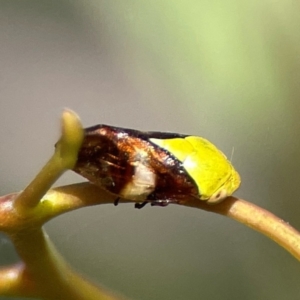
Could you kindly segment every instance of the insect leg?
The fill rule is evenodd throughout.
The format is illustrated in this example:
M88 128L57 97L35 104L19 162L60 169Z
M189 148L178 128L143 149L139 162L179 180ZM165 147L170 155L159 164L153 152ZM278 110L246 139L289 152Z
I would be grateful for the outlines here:
M140 203L135 203L135 208L140 209L144 207L148 202L149 201L145 201Z
M114 202L114 205L117 206L119 204L120 198L121 197L117 197Z

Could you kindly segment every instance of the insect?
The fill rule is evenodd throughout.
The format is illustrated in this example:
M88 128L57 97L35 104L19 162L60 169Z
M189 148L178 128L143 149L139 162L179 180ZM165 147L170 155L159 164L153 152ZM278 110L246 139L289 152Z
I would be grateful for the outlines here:
M79 152L74 171L86 178L91 182L114 194L119 198L123 198L137 202L135 207L140 208L149 202L153 205L165 206L170 203L177 203L188 197L193 197L211 204L220 202L235 191L240 186L240 177L223 153L207 140L201 137L173 133L155 132L147 132L104 125L97 125L86 129L83 144Z

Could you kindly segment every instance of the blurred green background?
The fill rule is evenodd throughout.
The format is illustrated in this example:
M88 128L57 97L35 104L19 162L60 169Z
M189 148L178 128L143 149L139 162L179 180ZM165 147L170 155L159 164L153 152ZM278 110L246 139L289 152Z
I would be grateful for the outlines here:
M268 209L299 229L300 127L299 115L300 109L300 4L292 0L280 1L197 0L123 1L13 0L0 2L0 166L1 170L0 195L23 189L52 154L54 145L59 135L59 117L64 106L73 109L80 115L85 127L101 123L146 130L172 131L203 136L215 143L232 161L242 178L242 185L236 195ZM109 205L82 209L56 218L46 225L46 230L60 251L71 265L94 281L133 299L193 300L200 299L271 299L300 299L300 265L296 260L270 240L244 226L226 218L198 210L171 205L166 208L150 206L138 211L128 204L116 207ZM18 259L9 240L2 235L0 241L0 264L5 265ZM69 171L56 185L67 184L83 180Z

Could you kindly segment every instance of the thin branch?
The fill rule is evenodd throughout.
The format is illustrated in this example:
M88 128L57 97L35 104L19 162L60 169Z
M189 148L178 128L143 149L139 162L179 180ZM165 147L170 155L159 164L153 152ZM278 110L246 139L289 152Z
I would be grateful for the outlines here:
M21 295L39 297L50 300L58 299L71 300L115 300L120 299L93 285L74 272L63 259L52 244L41 226L47 221L63 213L86 206L109 203L113 203L117 197L90 183L75 184L51 190L47 190L65 170L73 168L76 162L78 151L81 145L84 133L78 117L72 111L64 111L62 118L62 136L57 144L54 155L42 170L23 192L0 197L0 229L10 236L23 263L19 265L0 270L0 293L7 295ZM300 234L292 227L266 210L240 199L229 197L220 204L209 205L203 201L192 199L187 199L179 204L198 208L230 217L268 236L300 260Z
M0 269L0 295L5 296L24 297L33 297L37 295L34 291L34 283L28 279L24 271L26 266L21 262L17 264L9 267Z
M79 119L72 111L64 111L62 118L62 133L61 138L56 145L55 153L45 166L23 192L0 197L0 229L4 232L9 235L24 265L22 270L16 268L3 269L0 285L4 294L17 294L23 287L25 292L20 295L26 295L26 283L29 287L34 282L34 291L31 296L52 300L58 299L71 300L114 300L121 299L111 295L107 292L90 283L74 272L65 262L42 230L42 225L49 219L60 213L57 209L59 206L51 205L57 203L57 199L49 197L53 202L45 200L41 200L51 186L65 170L73 168L77 160L78 151L81 145L84 133ZM70 211L75 203L64 203Z
M36 297L44 299L54 300L58 299L71 300L119 300L124 298L114 295L102 288L97 287L83 278L70 268L54 247L46 234L41 227L46 221L61 213L84 206L95 204L95 199L99 204L99 195L105 199L105 194L101 195L101 190L89 184L78 184L77 187L71 186L65 188L63 193L59 191L50 190L35 208L30 209L31 213L24 216L14 209L13 203L18 193L7 195L0 198L0 227L2 231L9 235L23 263L17 266L0 269L0 295ZM113 202L113 197L111 194L108 198L109 202ZM87 198L86 204L82 200L83 194ZM78 192L77 196L71 194Z
M56 146L55 152L48 162L33 180L15 200L14 207L21 212L28 211L28 208L32 208L37 205L42 197L57 179L61 176L63 172L74 167L77 160L77 155L83 139L83 129L80 121L76 114L69 110L65 110L62 115L62 134L60 139Z
M26 272L30 279L30 282L34 282L34 296L44 299L54 300L58 299L71 300L121 300L122 298L115 296L101 288L95 286L84 279L72 270L60 255L52 244L50 240L43 230L39 228L30 230L26 228L25 232L20 232L12 236L12 240L15 246L17 251L26 267Z
M114 203L115 196L92 184L87 182L57 188L49 191L33 211L32 215L24 224L24 219L18 214L14 214L7 202L12 201L17 194L5 197L4 205L0 207L9 207L9 211L11 222L19 223L24 225L23 230L15 232L11 235L12 239L19 254L26 266L27 276L27 282L36 284L34 291L38 296L48 300L57 299L59 290L59 296L65 299L98 299L112 300L121 299L110 295L106 292L93 286L78 275L67 265L53 246L45 234L35 225L29 226L38 222L41 224L58 215L82 207L101 204ZM284 248L300 261L300 233L281 219L269 212L259 207L244 200L230 197L221 203L214 205L209 205L202 201L194 199L188 199L183 203L180 204L224 215L242 223L266 235ZM12 280L9 286L11 291L19 292L20 288L16 286L17 281ZM0 291L4 289L5 282L9 283L9 279L4 279L3 283L0 277ZM27 294L31 294L32 289L27 289ZM4 215L7 213L4 208ZM5 292L9 293L9 289ZM14 274L7 272L7 274Z
M285 249L297 259L300 260L300 233L288 223L266 210L247 201L233 197L229 197L222 202L216 205L208 205L200 201L192 200L185 203L183 205L194 207L204 210L227 216L267 236Z
M195 199L188 199L180 204L220 214L231 218L258 231L273 240L289 252L300 261L300 233L289 224L268 211L247 201L233 197L229 197L221 203L209 206L206 202ZM48 205L52 205L52 210L51 215L45 216L45 218L50 218L62 213L85 206L109 203L114 203L116 197L91 183L80 183L51 190L46 194L42 201L49 201ZM121 202L131 202L123 199Z

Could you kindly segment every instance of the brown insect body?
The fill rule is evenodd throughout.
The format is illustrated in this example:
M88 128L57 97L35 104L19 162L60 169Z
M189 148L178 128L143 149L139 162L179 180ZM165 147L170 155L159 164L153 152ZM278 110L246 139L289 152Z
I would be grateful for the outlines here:
M152 143L149 139L154 138L162 139L167 138L182 137L182 135L156 132L144 132L105 125L98 125L85 129L85 136L74 171L86 178L93 183L120 197L136 201L157 201L175 202L188 196L192 196L199 197L199 193L194 181L185 170L180 161L167 151Z

